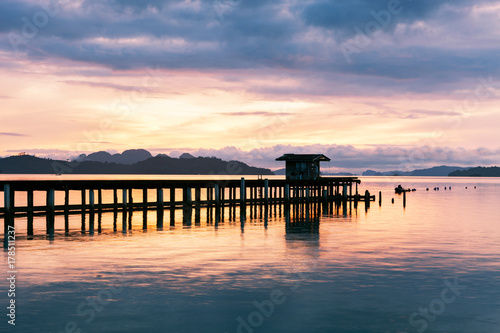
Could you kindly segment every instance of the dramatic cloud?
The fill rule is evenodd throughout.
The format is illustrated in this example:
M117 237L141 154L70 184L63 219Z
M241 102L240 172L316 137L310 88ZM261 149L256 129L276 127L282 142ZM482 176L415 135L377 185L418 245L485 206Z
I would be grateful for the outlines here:
M14 136L2 146L3 152L28 147L68 150L78 153L126 147L221 148L230 144L246 152L289 144L297 147L318 144L359 147L374 143L391 149L397 143L415 149L422 146L451 147L447 160L467 163L451 154L464 146L467 152L482 147L497 150L500 91L500 2L496 0L306 0L302 1L228 0L5 0L0 2L0 71L3 90L0 96L0 130L5 133L30 133L30 137ZM352 167L357 164L347 156L340 155ZM398 156L408 155L408 151L397 151Z

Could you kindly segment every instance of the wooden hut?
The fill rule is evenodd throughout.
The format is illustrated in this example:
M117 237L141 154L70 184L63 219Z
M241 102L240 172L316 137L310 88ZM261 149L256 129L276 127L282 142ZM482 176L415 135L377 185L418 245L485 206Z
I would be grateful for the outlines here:
M286 161L286 180L317 180L320 176L320 161L330 161L329 158L322 154L286 154L276 159L276 161Z

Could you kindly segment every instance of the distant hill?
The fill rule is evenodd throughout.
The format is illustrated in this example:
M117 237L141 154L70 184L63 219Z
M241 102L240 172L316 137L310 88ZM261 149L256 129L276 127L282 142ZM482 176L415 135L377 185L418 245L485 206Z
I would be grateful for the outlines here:
M367 170L361 175L366 176L428 176L443 177L447 176L452 172L459 170L467 170L468 168L457 167L455 166L439 166L426 169L421 169L410 171L402 171L394 170L396 171L379 172L371 170Z
M321 172L321 175L324 176L354 176L354 174L346 172L330 173Z
M6 174L12 173L27 174L35 173L46 174L51 174L55 173L51 165L53 161L49 159L45 159L32 156L28 155L24 155L20 156L16 156L8 157L0 159L0 172Z
M411 172L411 176L447 176L452 172L466 170L470 168L457 167L455 166L436 166L438 167L433 167L428 169L416 170L415 170Z
M269 169L251 167L244 163L237 161L224 161L220 159L212 157L184 158L181 159L173 158L163 155L149 158L133 164L123 164L111 162L93 161L76 161L70 162L58 160L45 159L27 155L22 156L15 156L4 158L0 160L0 172L8 174L124 174L207 174L230 175L274 175ZM105 156L103 153L96 156Z
M477 168L472 168L467 170L455 171L450 173L449 176L456 177L500 177L500 167L475 167Z

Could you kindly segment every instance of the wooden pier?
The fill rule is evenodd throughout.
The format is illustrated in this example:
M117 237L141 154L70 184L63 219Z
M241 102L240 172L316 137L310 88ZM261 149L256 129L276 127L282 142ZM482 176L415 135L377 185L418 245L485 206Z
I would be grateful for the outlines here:
M87 213L93 218L94 214L109 211L122 212L124 221L127 213L136 210L156 210L158 214L158 224L163 223L164 210L170 210L171 220L176 210L181 209L189 218L193 209L198 210L203 207L241 206L241 214L245 214L247 205L265 205L316 202L354 202L356 208L359 201L365 201L365 207L369 207L370 201L375 201L375 197L366 192L361 196L358 192L358 185L361 181L355 177L322 177L316 180L300 180L270 179L247 180L243 178L236 180L60 180L0 181L0 191L3 191L4 207L0 208L0 215L4 220L4 231L13 226L17 217L28 217L28 235L33 234L33 216L46 216L46 226L47 234L54 233L54 216L59 215L82 214L83 219ZM17 192L26 192L27 205L16 205L15 196ZM34 193L42 191L46 199L44 205L35 205ZM142 192L142 201L134 201L133 190L137 197L137 191ZM72 204L76 190L79 204ZM58 196L61 202L55 202Z

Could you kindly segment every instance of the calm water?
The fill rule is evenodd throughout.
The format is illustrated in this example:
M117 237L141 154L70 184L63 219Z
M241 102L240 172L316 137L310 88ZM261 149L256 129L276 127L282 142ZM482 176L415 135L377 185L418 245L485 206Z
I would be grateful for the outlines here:
M143 230L143 212L134 212L130 229L122 230L121 216L114 231L113 212L102 215L101 233L81 232L82 216L70 216L70 234L64 234L64 217L56 217L56 236L49 240L44 234L45 218L36 218L34 239L26 239L26 219L16 219L17 243L16 332L170 332L500 332L500 179L444 178L362 178L360 191L383 192L383 205L373 204L367 212L362 202L357 209L317 215L315 210L291 213L291 223L287 226L283 207L271 208L267 220L264 211L248 212L243 224L237 208L235 217L227 210L219 223L202 209L200 222L184 226L181 212L177 211L175 226L171 226L167 211L163 230L156 230L156 212L147 214L147 230ZM11 330L6 314L8 284L3 277L0 283L3 318L0 330ZM407 196L407 208L403 208L402 197L392 193L397 184L418 189ZM2 277L7 275L7 251L2 256ZM431 190L438 185L441 191Z

